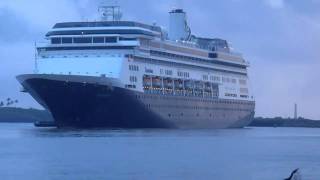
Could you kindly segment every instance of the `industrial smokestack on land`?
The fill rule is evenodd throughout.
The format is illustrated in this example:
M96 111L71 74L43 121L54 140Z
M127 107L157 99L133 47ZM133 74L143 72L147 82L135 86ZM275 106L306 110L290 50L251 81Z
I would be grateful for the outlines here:
M182 41L189 41L191 37L191 31L187 23L187 19L186 14L183 10L184 9L173 9L170 13L169 32L169 39L175 41L177 40Z
M297 108L297 104L295 102L294 107L294 119L298 119L298 115L297 112L298 114L297 110L298 112Z

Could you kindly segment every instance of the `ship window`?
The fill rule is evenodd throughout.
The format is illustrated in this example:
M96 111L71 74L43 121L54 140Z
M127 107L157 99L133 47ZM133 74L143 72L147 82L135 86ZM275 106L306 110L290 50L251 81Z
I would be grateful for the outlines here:
M124 41L136 41L138 39L136 38L128 38L120 37L119 40Z
M75 38L74 39L74 43L92 43L92 38L90 37L82 37L78 38L79 37Z
M139 66L135 65L129 65L129 70L134 71L139 71Z
M61 38L51 38L51 43L54 44L61 44Z
M173 71L171 70L165 70L165 74L170 76L173 75Z
M217 58L218 56L218 54L216 53L209 53L209 58Z
M93 37L93 43L104 43L104 37Z
M214 81L216 81L220 82L221 78L217 76L214 76Z
M208 75L203 75L203 80L206 80L204 81L208 80Z
M117 37L106 37L105 40L106 43L116 43L117 41Z
M240 95L241 98L248 98L250 96L246 95Z
M64 44L68 44L72 43L72 38L62 38L62 43Z
M145 71L147 73L153 73L153 70L151 69L146 68Z
M135 89L137 87L134 85L125 85L126 88L130 88ZM138 95L137 98L140 98Z
M246 85L247 83L247 81L245 80L241 80L243 79L239 80L239 83L242 85Z
M225 96L230 97L237 97L237 94L225 93Z
M222 77L222 82L226 82L229 83L230 82L230 78L224 77Z
M130 82L137 82L137 77L133 76L130 76L129 80L130 78Z
M189 78L189 73L188 72L184 72L184 77Z

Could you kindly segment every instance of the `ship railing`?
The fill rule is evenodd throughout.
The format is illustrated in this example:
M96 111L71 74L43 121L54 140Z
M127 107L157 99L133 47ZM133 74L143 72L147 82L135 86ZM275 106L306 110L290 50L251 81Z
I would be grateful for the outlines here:
M171 40L166 40L166 42L173 45L177 45L177 44L181 45L185 47L198 48L200 48L201 49L198 44L197 44L194 42L189 41L185 41L175 40L177 41Z
M35 47L38 47L36 48L41 47L45 47L50 45L50 42L48 41L46 42L35 42Z
M35 42L35 46L38 48L39 47L63 47L86 46L115 46L113 45L122 46L140 46L140 42L138 40L136 41L127 41L123 40L125 41L118 41L115 43L92 43L68 43L62 44L64 43L58 44L51 44L51 42L50 41L44 42Z
M216 50L212 52L214 52L223 53L221 54L231 55L239 57L243 57L243 54L241 53L232 51L226 52L222 50Z
M182 41L178 40L174 41L170 40L167 40L167 43L174 45L178 44L183 46L186 47L202 49L203 50L216 52L223 53L231 55L243 57L242 53L236 52L233 50L228 48L228 50L227 50L223 48L222 49L218 48L217 48L213 50L208 46L204 47L198 45L197 43L189 41Z

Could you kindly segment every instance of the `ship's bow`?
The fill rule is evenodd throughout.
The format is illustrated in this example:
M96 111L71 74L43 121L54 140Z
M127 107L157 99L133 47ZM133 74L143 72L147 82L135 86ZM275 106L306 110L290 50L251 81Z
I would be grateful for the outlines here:
M71 76L57 75L46 75L28 74L26 75L21 75L17 77L18 81L21 83L25 91L29 93L34 99L44 107L51 112L58 126L83 126L88 127L94 124L96 127L100 123L106 123L104 122L95 122L94 114L99 114L99 110L105 112L111 110L107 107L102 110L98 108L101 103L110 100L115 88L120 88L119 83L112 79L96 77Z
M136 98L136 92L122 87L121 83L116 79L101 77L75 76L61 75L40 75L32 74L18 76L17 78L27 92L44 107L51 112L57 126L60 127L74 127L87 128L96 127L119 128L166 128L173 127L173 125L163 120L156 114L146 109L144 104Z

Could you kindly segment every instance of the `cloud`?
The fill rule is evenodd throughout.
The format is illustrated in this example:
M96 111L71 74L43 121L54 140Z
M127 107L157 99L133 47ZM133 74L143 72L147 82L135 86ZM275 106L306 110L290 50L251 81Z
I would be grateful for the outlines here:
M7 43L24 42L29 41L34 42L37 38L42 37L43 32L42 32L41 28L37 27L31 25L29 21L23 17L20 16L9 9L5 8L1 9L0 10L0 20L6 20L2 22L4 23L3 24L0 29L0 34L2 34L2 36L0 36L0 42Z
M0 43L1 48L0 49L0 82L1 86L0 91L0 101L1 101L9 97L15 99L19 99L19 104L24 107L34 107L41 108L29 95L24 93L20 93L20 86L18 82L15 78L16 75L26 73L32 73L34 65L34 46L32 43L24 42L13 42L9 43L5 42L6 43Z
M320 91L320 86L316 83L320 73L318 70L320 67L320 62L318 61L307 63L302 62L298 63L268 62L261 60L257 57L255 62L253 62L250 71L250 76L253 83L253 91L256 98L256 109L257 115L270 117L275 116L293 117L293 104L297 103L299 107L299 116L307 117L316 119L320 117L320 112L315 109L315 108L320 100L320 96L315 95Z
M265 0L268 5L273 8L278 9L283 8L285 4L284 0Z
M58 21L65 20L70 21L79 20L79 14L75 8L72 8L76 6L73 1L69 1L63 0L58 3L56 1L48 0L33 0L32 2L23 0L4 0L0 2L0 10L6 9L8 10L17 17L26 20L29 24L35 28L47 29L51 27L55 23Z

